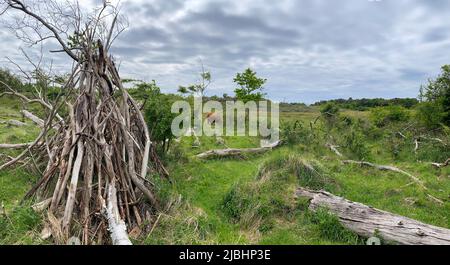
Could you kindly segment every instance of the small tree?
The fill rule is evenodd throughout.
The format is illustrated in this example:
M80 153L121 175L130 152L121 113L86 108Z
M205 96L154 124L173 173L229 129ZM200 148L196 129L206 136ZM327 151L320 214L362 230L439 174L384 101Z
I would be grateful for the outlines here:
M254 101L258 101L262 99L265 94L261 92L265 83L266 83L267 79L259 78L256 76L256 72L249 68L248 68L242 73L237 73L237 74L233 81L241 87L235 89L235 93L238 100L242 100L243 102Z
M450 100L450 65L443 65L441 74L434 80L430 79L428 84L425 86L421 86L419 98L424 103L418 108L419 116L426 125L434 127L438 126L437 122L450 126L450 108L449 104Z
M211 83L211 74L209 71L205 71L203 64L202 65L202 71L200 74L200 79L199 83L187 86L179 86L178 92L184 94L199 95L197 96L203 97L207 88L208 88Z

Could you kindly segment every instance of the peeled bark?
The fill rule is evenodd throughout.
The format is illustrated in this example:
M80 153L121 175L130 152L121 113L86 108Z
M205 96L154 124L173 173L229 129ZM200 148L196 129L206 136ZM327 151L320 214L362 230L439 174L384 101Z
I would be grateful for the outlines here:
M114 182L109 186L108 193L108 200L105 209L109 227L109 232L110 232L113 245L132 245L127 233L127 229L125 223L120 217L117 201L117 191Z
M316 211L320 208L325 208L338 217L343 226L361 236L366 237L379 236L388 242L407 245L450 245L450 229L433 226L402 216L368 206L357 202L353 202L324 191L314 191L302 188L298 188L295 196L310 198L309 210Z

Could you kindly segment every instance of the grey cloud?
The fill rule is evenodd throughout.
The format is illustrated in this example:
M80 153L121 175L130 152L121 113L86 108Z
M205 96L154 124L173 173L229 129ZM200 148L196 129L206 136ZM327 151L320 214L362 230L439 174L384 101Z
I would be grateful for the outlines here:
M450 0L384 0L377 2L362 0L286 0L265 2L259 1L192 0L184 1L180 0L150 1L130 0L123 2L122 11L129 19L130 27L117 41L112 51L121 62L121 73L125 76L147 80L156 79L164 91L174 91L178 85L195 82L198 77L200 59L211 70L214 82L210 93L230 93L234 87L232 81L234 74L250 66L267 79L266 92L272 98L278 100L313 102L317 100L339 97L390 97L415 96L421 83L425 83L427 78L436 75L443 64L450 63L450 33ZM9 55L11 46L18 46L12 34L1 31L0 36L0 54ZM64 66L61 58L56 61Z

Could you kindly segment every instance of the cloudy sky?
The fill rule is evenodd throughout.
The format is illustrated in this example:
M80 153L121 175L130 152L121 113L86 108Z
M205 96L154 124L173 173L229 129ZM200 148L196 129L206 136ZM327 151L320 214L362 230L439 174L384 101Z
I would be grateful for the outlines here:
M154 78L164 91L174 92L179 85L187 85L196 81L201 68L201 62L211 71L213 79L208 95L228 93L232 95L235 87L232 80L236 73L250 66L261 76L268 79L265 90L270 99L282 101L311 103L322 99L376 97L416 97L420 85L426 82L427 78L437 75L442 65L450 63L450 1L446 0L281 0L277 1L247 0L153 0L147 1L121 0L122 13L128 17L130 25L128 29L116 42L113 51L120 63L122 76L150 81ZM14 34L2 28L0 32L0 57L9 56L20 60L18 49L22 44L14 39ZM9 66L5 60L0 60L0 66ZM65 66L60 59L59 64Z

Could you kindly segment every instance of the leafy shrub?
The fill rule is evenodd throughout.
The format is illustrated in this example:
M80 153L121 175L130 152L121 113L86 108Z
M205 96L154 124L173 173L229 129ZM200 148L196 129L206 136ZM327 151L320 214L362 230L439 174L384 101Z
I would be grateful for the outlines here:
M282 124L281 127L281 137L283 141L284 142L290 145L293 145L301 143L303 144L310 143L312 135L311 134L308 128L306 128L304 124L300 121L297 121L293 122L287 122Z
M345 115L346 116L342 116L341 119L343 125L345 126L349 126L353 125L355 121L354 120L353 118Z
M339 108L336 104L332 103L328 103L321 107L320 113L321 112L325 117L329 117L336 116L339 112Z
M168 150L171 141L174 137L172 133L171 128L172 121L176 116L176 114L171 112L171 105L173 102L169 95L160 94L156 96L149 99L145 108L145 118L153 141L157 141L159 145L164 152Z
M346 148L357 158L360 159L366 159L370 156L370 151L368 147L364 136L361 132L361 131L353 127L350 132L345 135L344 138Z
M376 126L381 127L385 126L391 123L404 122L408 121L410 117L409 112L404 108L400 106L391 106L387 107L379 107L371 110L371 117Z
M420 104L423 105L418 108L418 111L422 120L426 126L430 126L432 128L439 127L440 123L450 126L450 65L444 65L441 69L441 74L435 79L431 79L427 85L421 87L419 97L426 104Z
M441 105L433 103L434 102L424 102L420 104L419 104L417 108L417 112L416 117L419 122L425 127L433 129L441 127L441 123L443 118L443 110Z
M159 89L154 80L151 83L139 82L134 88L129 90L131 95L135 98L142 101L143 99L144 114L151 138L160 147L159 149L163 154L169 149L171 140L173 139L173 135L171 131L171 125L172 121L177 115L171 112L171 106L175 99L170 95L162 94Z
M6 69L1 69L0 67L0 92L9 91L8 87L9 87L16 90L21 92L24 90L24 86L21 80L15 75L8 70Z

